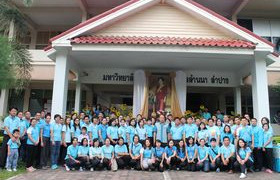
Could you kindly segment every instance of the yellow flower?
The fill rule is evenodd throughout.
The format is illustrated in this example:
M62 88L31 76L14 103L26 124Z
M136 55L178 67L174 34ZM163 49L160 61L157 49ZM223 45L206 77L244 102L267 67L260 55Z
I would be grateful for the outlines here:
M205 109L204 105L200 105L200 110L204 110Z

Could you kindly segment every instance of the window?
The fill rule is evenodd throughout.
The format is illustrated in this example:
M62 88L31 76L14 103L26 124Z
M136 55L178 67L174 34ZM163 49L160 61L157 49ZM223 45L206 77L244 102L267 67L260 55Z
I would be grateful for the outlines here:
M8 103L8 107L14 107L18 108L19 111L23 111L24 101L24 90L20 91L17 91L13 89L11 89L10 91L9 89Z
M53 32L47 31L41 31L43 32L38 32L37 37L36 45L36 49L42 49L46 47L48 45L49 39L61 33L62 32L58 32L54 31Z
M17 37L17 41L19 42L28 49L29 49L29 47L31 43L31 33L29 32L23 37Z
M253 31L253 27L252 20L250 19L238 19L237 22L237 24L251 31Z
M273 37L273 42L275 45L275 50L280 53L280 37Z

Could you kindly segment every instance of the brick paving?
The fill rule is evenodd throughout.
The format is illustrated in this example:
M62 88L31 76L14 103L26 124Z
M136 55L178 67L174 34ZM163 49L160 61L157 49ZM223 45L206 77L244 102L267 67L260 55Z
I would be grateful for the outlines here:
M218 174L214 172L207 173L201 172L174 171L165 171L164 173L156 172L141 171L127 170L120 170L116 172L106 171L98 171L92 172L86 171L82 172L76 171L67 172L61 168L55 171L51 170L38 170L32 173L26 173L10 179L15 180L63 180L67 179L76 180L87 180L91 179L98 180L105 180L103 179L112 180L174 180L184 180L191 179L200 180L198 179L205 180L228 180L239 179L239 173L230 174L222 172ZM263 180L280 180L280 173L269 174L262 172L256 173L249 173L246 179Z

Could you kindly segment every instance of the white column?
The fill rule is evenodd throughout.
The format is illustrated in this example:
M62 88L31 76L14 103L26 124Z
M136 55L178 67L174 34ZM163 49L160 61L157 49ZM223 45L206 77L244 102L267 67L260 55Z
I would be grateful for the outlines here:
M23 111L28 111L29 109L29 105L30 95L31 89L30 88L26 88L24 94L24 100Z
M251 73L252 77L252 89L253 105L254 117L258 119L259 124L262 117L266 117L270 118L269 99L268 91L267 72L265 58L260 52L255 52L255 59L253 63L252 64L252 69Z
M187 90L186 77L186 73L182 71L176 71L175 83L177 95L179 102L182 113L184 113L186 109L186 102Z
M52 106L52 108L51 113L53 118L55 114L59 114L63 116L64 117L66 113L67 94L68 92L68 78L69 70L67 58L68 58L68 51L66 50L58 50L56 54L56 60L55 71L53 87Z
M80 80L77 80L76 83L75 99L75 111L79 113L80 111L81 97L81 84Z
M136 70L134 73L134 78L133 95L133 115L134 117L141 112L142 105L144 101L145 93L146 78L145 71L143 70Z
M5 116L7 114L8 98L9 93L9 89L3 89L1 90L0 103L0 116Z
M29 49L36 49L37 35L37 31L35 30L31 30L31 40L30 44Z
M235 113L240 114L240 116L242 112L241 101L241 88L239 87L235 87L234 90L234 101Z

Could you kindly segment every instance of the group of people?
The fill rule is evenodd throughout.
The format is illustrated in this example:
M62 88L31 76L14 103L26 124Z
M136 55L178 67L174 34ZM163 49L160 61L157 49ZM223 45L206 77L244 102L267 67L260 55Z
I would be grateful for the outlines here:
M177 170L200 171L208 172L213 171L227 171L231 173L235 171L241 171L240 179L246 177L247 171L260 171L264 169L268 173L272 173L272 143L273 131L269 124L269 119L264 117L259 124L257 119L248 116L231 118L226 115L214 115L207 118L181 117L174 117L170 114L166 115L161 114L157 117L145 118L138 114L136 118L110 116L105 117L101 112L97 117L91 118L84 113L76 114L63 118L57 114L51 120L51 115L44 112L38 112L32 119L30 112L19 112L14 107L9 109L9 114L4 121L4 135L0 158L0 166L10 171L16 171L18 158L25 162L27 171L32 172L38 168L47 169L57 169L59 164L64 166L67 171L76 170L88 170L92 171L105 169L119 169L154 170L161 171L172 169Z

